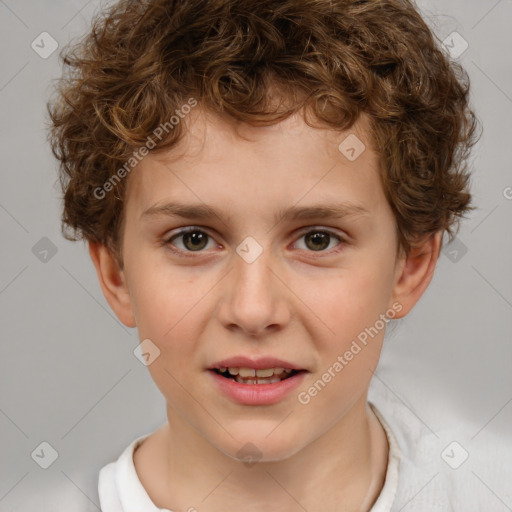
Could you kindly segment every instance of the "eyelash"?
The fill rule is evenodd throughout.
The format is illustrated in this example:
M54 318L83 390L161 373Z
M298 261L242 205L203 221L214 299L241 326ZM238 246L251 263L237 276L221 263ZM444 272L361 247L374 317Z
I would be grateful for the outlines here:
M176 233L164 240L164 245L169 246L173 252L178 253L186 257L195 257L195 255L204 252L204 250L192 251L175 248L172 243L176 239L188 233L195 232L199 232L204 234L210 239L214 239L207 231L197 226L190 226L180 230ZM315 253L326 253L331 255L340 251L342 246L348 243L346 239L328 228L318 228L314 227L299 234L299 239L311 233L323 233L335 238L340 242L334 249L328 250L320 250L318 251L306 250L306 252Z

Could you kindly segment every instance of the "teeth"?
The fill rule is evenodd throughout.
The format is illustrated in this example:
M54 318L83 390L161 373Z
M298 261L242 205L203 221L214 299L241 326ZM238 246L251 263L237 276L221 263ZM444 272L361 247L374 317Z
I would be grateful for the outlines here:
M241 377L247 378L250 377L255 377L256 373L256 371L255 369L247 368L242 368L244 367L240 368L239 367L238 374Z
M282 381L281 380L281 378L277 377L268 378L260 379L244 379L237 375L235 378L236 382L246 384L269 384Z
M265 378L266 377L271 377L274 373L274 369L272 368L268 368L270 369L259 369L255 371L256 376Z
M222 372L228 371L230 375L235 376L239 376L243 378L249 378L253 377L268 378L274 375L278 376L282 374L283 372L287 374L291 373L293 371L290 369L285 369L281 367L270 368L266 369L256 369L244 367L232 367L226 368L225 367L218 369Z

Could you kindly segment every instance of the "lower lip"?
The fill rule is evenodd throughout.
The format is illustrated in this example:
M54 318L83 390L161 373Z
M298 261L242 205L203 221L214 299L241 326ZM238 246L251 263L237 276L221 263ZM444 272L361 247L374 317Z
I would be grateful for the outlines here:
M221 391L228 397L236 402L246 405L271 405L277 403L299 386L303 380L306 372L302 371L288 378L278 382L266 384L243 384L231 379L223 377L214 371L210 370L208 371L213 377L215 382Z

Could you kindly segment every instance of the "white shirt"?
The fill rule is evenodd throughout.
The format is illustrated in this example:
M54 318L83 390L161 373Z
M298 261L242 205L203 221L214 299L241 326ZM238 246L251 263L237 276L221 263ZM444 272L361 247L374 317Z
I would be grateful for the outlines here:
M385 483L370 512L464 512L473 511L498 512L512 510L512 452L510 439L484 440L478 444L461 434L460 425L450 430L434 432L413 412L413 408L409 406L377 380L373 378L368 395L368 401L383 427L390 447ZM134 440L123 452L116 461L106 465L100 470L98 490L102 512L174 512L167 509L160 509L152 502L137 475L133 461L134 450L150 433Z

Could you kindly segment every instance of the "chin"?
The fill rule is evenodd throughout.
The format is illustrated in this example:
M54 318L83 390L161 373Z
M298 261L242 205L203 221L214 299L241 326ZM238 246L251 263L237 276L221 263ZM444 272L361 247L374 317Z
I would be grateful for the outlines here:
M216 445L219 450L229 457L242 462L246 462L248 466L258 462L274 462L286 460L294 455L298 452L307 444L307 440L299 438L301 433L291 432L283 426L275 429L276 423L269 429L267 421L263 424L255 425L248 427L233 430L228 428L228 431L234 436L225 438Z

